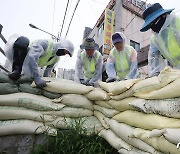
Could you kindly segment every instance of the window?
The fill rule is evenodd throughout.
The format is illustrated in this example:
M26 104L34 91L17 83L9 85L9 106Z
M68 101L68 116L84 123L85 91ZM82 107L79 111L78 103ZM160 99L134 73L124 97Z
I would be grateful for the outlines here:
M133 48L137 51L140 50L140 43L138 43L132 40L130 40L130 46L135 47Z

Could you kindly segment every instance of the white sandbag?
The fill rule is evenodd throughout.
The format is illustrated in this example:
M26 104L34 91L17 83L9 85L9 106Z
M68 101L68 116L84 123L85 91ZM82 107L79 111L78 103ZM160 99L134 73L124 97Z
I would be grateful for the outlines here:
M109 129L109 127L106 123L104 119L105 117L102 113L98 111L94 111L94 115L100 122L105 129Z
M130 87L130 89L119 95L113 95L109 96L112 98L110 99L117 100L121 100L125 98L132 97L134 93L134 92Z
M70 118L63 117L59 117L52 122L46 122L45 125L48 126L53 127L51 128L65 129L69 128L72 122L72 119Z
M43 112L43 114L52 115L63 117L74 117L74 118L78 117L91 116L93 115L93 111L87 109L79 108L65 107L60 110L58 111L49 111Z
M118 152L121 154L150 154L150 153L137 149L133 147L132 148L131 150L127 150L123 148L121 148ZM153 154L155 154L154 152Z
M52 100L52 101L56 103L60 103L71 107L75 107L82 108L86 109L93 110L93 103L84 96L83 95L71 94L65 94L67 95L63 95L62 97Z
M100 131L99 136L103 137L111 146L118 150L120 150L122 148L129 150L131 149L131 146L125 142L120 138L116 135L110 130L109 130L104 129Z
M145 114L140 112L134 111L132 111L128 110L130 111L125 111L121 113L120 113L112 118L119 122L128 124L129 125L139 128L141 128L149 130L157 129L170 128L180 128L180 120L178 119L164 117L159 115L151 114Z
M133 95L140 98L149 99L166 99L171 98L180 97L180 92L179 94L180 88L180 78L176 80L160 89L147 93L136 93Z
M158 130L156 129L151 131L148 137L150 138L155 137L159 137L163 135L165 138L167 140L171 143L175 144L176 146L179 142L180 144L180 128L164 128L166 129Z
M108 93L103 90L99 88L96 88L94 89L87 94L85 96L90 100L101 101L106 100L110 100L110 96L107 94Z
M53 102L49 99L45 97L31 94L25 93L13 93L15 94L1 95L0 96L0 106L11 106L22 107L36 110L45 111L58 110L62 109L65 105L63 104L59 104L51 103Z
M87 134L91 134L96 133L97 134L98 133L103 129L104 129L102 125L98 119L94 116L89 116L91 117L83 117L78 119L80 119L85 122L82 123L82 128L86 130ZM74 123L76 122L75 120Z
M76 127L81 127L84 131L85 129L85 133L90 134L94 133L98 133L103 129L104 129L103 127L97 118L93 116L91 116L89 117L73 118L60 117L55 120L56 121L51 122L47 122L46 125L55 128L63 129L72 128L78 126Z
M140 81L133 86L132 89L135 93L135 95L143 95L143 93L148 93L162 88L166 86L167 85L180 77L180 71L175 69L172 69L168 67L166 68L162 71L161 72L158 76L153 76L155 77L150 78Z
M96 101L94 102L96 105L100 105L99 106L111 109L114 108L107 103L109 101Z
M130 80L125 80L117 82L107 83L100 81L99 82L99 86L103 89L109 93L111 93L113 95L118 95L124 92L129 89L136 83L142 79L128 79Z
M148 138L150 131L145 130L138 128L136 128L133 133L132 136L133 137L134 137L138 138L147 143L153 147L157 150L165 153L175 154L179 154L180 150L176 148L176 145L169 142L162 136L160 137L156 137Z
M44 77L43 79L47 81L51 81L47 83L47 87L42 88L44 89L51 92L66 94L85 94L89 92L94 89L94 88L90 86L86 86L76 82L69 80L62 79L56 78L52 78ZM32 86L34 87L36 86L34 82L33 82Z
M162 115L168 117L176 118L180 118L180 98L176 98L172 99L156 100L149 100L139 99L132 101L134 102L128 103L137 109L138 110L142 112L150 114L152 113Z
M116 100L112 100L106 101L106 103L113 107L115 109L121 112L123 111L130 110L137 110L135 108L129 105L129 103L130 103L136 100L138 98L132 97L128 97L130 98L126 98L118 101Z
M27 119L31 120L44 122L51 121L55 120L56 116L49 115L45 115L37 111L24 108L20 107L4 106L0 106L0 120L14 120L23 119Z
M50 127L42 125L44 124L36 121L28 120L9 120L7 121L0 121L0 136L14 135L23 134L23 135L26 134L40 134L44 132L48 133L48 134L56 136L55 135L57 134L56 130Z
M94 105L94 110L96 110L102 113L107 117L111 118L117 114L120 112L114 109L110 109L106 108L96 105Z
M130 126L123 123L119 123L116 121L112 119L106 118L105 119L106 123L108 124L110 128L116 135L129 144L139 149L150 153L154 153L155 151L155 149L146 143L142 141L139 139L135 138L131 138L130 136L133 132L135 128Z

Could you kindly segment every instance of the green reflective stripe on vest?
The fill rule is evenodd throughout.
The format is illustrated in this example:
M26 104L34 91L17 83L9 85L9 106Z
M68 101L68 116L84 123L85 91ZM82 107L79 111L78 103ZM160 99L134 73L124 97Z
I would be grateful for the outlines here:
M157 45L159 49L160 49L161 53L172 65L176 67L176 66L180 64L180 47L178 43L177 39L175 35L180 32L180 18L176 18L173 23L172 21L169 27L167 39L168 40L167 42L167 46L165 46L165 42L161 35L153 36L152 41L152 43L158 44ZM160 32L163 33L163 32L164 31ZM179 33L178 35L180 35Z
M58 62L60 58L61 57L59 57L55 55L53 56L53 49L54 45L53 42L49 41L48 42L48 46L44 53L44 55L39 58L39 60L38 64L41 68L42 67L54 64ZM48 60L52 57L52 56L54 57L50 60Z
M132 48L130 46L126 46L124 50L119 52L115 49L113 51L113 57L115 60L115 66L118 77L121 79L125 78L125 76L129 73L130 69L130 58L129 60L130 56L128 59L128 54L131 55L132 53Z
M84 51L82 52L81 53L81 58L83 62L83 69L84 77L87 79L89 79L93 77L94 75L95 69L96 69L95 65L96 67L96 62L97 62L101 54L99 52L95 51L96 53L96 57L94 58L88 58L86 55L85 51Z
M177 41L175 35L175 31L174 33L173 29L173 25L172 28L170 28L168 36L168 46L171 57L173 58L175 62L175 66L177 66L180 62L180 47ZM179 30L180 30L180 21L178 17L175 22L176 22L176 27L174 27L175 28Z

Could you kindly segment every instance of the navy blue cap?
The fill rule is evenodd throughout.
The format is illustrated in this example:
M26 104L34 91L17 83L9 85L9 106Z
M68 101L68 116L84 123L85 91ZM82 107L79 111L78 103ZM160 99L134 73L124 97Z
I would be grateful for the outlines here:
M112 36L112 40L113 44L124 42L124 40L119 33L114 33Z

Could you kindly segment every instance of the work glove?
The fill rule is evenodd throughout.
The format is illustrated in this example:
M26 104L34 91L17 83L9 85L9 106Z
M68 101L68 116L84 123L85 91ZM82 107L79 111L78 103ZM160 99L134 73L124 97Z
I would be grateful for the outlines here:
M36 85L36 87L41 88L43 88L47 86L46 81L40 78L35 78L34 81Z
M87 81L86 86L93 86L94 88L94 83L90 82L88 82Z
M117 79L115 78L109 78L105 81L108 83L117 81Z
M89 80L80 79L80 83L84 85L86 85L87 84Z

